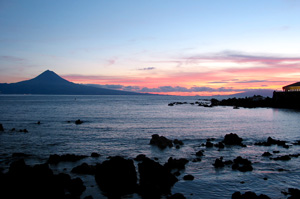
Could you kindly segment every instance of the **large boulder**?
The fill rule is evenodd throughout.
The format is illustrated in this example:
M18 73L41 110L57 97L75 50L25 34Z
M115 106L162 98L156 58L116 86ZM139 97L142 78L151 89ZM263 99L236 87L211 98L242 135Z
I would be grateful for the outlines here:
M236 134L230 133L231 134L226 134L223 141L226 145L236 145L245 146L242 143L243 139L241 138Z
M119 156L115 156L110 159L105 161L101 164L98 164L96 167L95 179L99 187L104 193L109 198L117 198L127 194L135 193L137 186L137 175L133 160L123 158Z
M40 164L32 166L32 167L25 164L24 160L21 159L16 161L11 164L8 172L4 174L0 180L1 182L2 195L8 198L22 198L41 199L39 198L51 199L55 198L59 199L63 199L67 196L65 191L69 192L71 198L78 198L82 193L86 189L82 182L80 178L72 180L69 175L65 174L61 175L54 175L52 171L47 164ZM74 183L71 182L74 181Z
M158 198L163 194L169 194L171 188L178 180L169 170L157 162L148 158L146 158L142 162L138 164L138 170L140 175L139 188L139 194L143 196L141 197L154 198Z

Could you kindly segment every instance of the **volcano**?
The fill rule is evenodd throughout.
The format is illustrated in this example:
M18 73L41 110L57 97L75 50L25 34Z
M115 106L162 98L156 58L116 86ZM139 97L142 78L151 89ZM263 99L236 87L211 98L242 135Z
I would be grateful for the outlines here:
M99 88L78 84L65 80L54 72L49 70L45 71L36 77L32 79L15 83L9 83L11 84L3 83L0 84L0 94L39 94L60 95L144 95L144 93L129 92L102 88Z

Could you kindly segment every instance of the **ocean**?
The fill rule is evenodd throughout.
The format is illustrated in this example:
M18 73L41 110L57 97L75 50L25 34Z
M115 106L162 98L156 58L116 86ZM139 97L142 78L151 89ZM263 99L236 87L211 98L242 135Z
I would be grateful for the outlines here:
M117 155L132 159L141 153L150 158L157 158L159 163L164 164L169 157L178 158L186 158L190 161L178 177L179 181L172 188L172 193L183 193L187 199L197 199L230 198L233 193L237 191L243 192L251 191L257 194L264 194L274 199L287 198L282 192L290 188L300 188L300 158L294 157L287 161L275 160L261 156L265 152L270 152L274 157L300 153L300 146L292 144L300 139L300 111L285 109L263 108L245 109L247 108L234 109L230 107L216 107L208 108L189 104L194 102L204 100L196 97L160 96L153 95L145 96L62 96L40 95L0 95L0 122L6 131L0 133L0 166L6 173L10 164L18 157L12 157L13 153L24 153L30 155L24 160L27 164L32 165L46 162L50 154L66 154L89 155L94 151L102 155L98 158L89 157L74 163L65 162L50 166L54 173L64 172L69 173L72 168L84 162L91 164L101 163L108 157ZM243 172L232 170L230 165L217 169L212 165L216 158L222 157L226 160L234 160L238 155L252 161L253 171ZM209 138L214 138L213 143L217 143L223 140L225 135L233 132L243 139L243 143L248 147L232 146L226 146L223 150L215 147L207 148L202 145ZM174 147L162 150L149 144L152 134L158 134L169 139L180 139L184 144L179 150ZM79 177L83 180L87 188L80 198L91 195L95 198L106 198L98 187L93 176L75 174L71 176ZM266 141L268 137L286 141L289 148L275 145L269 146L258 146L254 143ZM204 149L204 155L199 162L191 162L195 157L195 152ZM196 178L191 181L183 181L183 175L190 174ZM182 105L168 106L169 102L188 102ZM125 197L139 199L140 195L134 194ZM79 119L84 122L79 125L74 122ZM28 133L18 131L25 128ZM279 151L276 155L273 151ZM11 131L14 127L15 131Z

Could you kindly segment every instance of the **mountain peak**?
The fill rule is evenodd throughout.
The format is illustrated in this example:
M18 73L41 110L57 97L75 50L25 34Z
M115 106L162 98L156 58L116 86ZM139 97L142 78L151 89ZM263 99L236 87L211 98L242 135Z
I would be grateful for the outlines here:
M45 71L36 77L29 81L33 81L43 83L48 82L55 83L53 82L58 83L68 83L66 82L70 83L70 82L62 78L54 72L49 70L47 70Z

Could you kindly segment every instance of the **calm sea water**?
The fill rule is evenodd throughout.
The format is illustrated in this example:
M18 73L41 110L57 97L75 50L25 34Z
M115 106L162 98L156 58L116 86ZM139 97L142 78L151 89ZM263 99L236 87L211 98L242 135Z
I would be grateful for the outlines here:
M276 150L280 151L279 155L300 153L300 146L293 145L288 149L276 146L269 147L255 146L254 143L260 141L266 141L268 137L289 141L290 145L300 139L300 112L295 110L264 108L248 109L234 109L230 107L222 107L206 108L187 104L170 107L168 103L176 101L196 102L199 97L151 96L13 96L0 95L0 122L5 127L5 132L0 132L0 167L7 169L12 160L12 153L21 152L32 155L26 159L27 164L43 163L47 160L50 154L64 154L69 153L89 155L93 152L99 152L102 156L98 158L87 158L76 163L63 163L50 167L56 172L69 172L73 167L85 162L92 164L103 161L108 156L120 155L129 158L133 158L137 155L142 153L151 158L157 157L162 164L166 162L169 157L193 159L197 151L204 149L204 156L201 162L189 162L179 179L172 189L172 193L182 192L189 199L204 198L230 198L235 191L252 191L258 194L265 194L272 198L287 198L280 192L292 188L299 188L300 180L299 158L293 158L289 161L276 161L260 156L266 151L272 152ZM242 137L247 147L243 148L236 146L219 150L215 148L206 149L200 145L208 138L215 138L217 142L222 140L227 133L235 133ZM250 172L233 171L230 167L215 169L212 164L216 158L222 157L226 160L232 160L239 155L252 161L254 170ZM148 144L152 135L156 133L171 139L181 139L185 145L179 149L173 148L162 150ZM91 195L95 198L105 198L94 181L93 176L79 176L84 180L87 190L82 196ZM191 174L195 176L195 181L185 181L181 178L186 174ZM11 132L11 128L20 129L27 129L29 133ZM73 124L76 119L82 120L84 124L78 125ZM137 194L126 198L140 198ZM287 170L279 172L280 168ZM40 126L36 123L40 121Z

